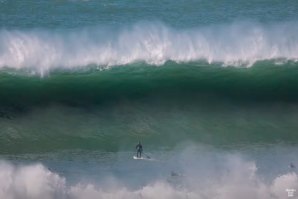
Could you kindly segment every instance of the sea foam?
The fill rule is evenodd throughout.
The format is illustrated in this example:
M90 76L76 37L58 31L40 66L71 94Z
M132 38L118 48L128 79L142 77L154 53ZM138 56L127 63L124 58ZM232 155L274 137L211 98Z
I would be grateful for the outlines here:
M266 181L258 174L256 166L254 162L244 160L237 156L227 156L223 158L224 162L220 170L214 170L212 166L209 168L204 167L202 172L196 168L199 172L188 175L187 171L184 175L171 176L167 179L156 179L146 185L133 189L117 183L117 179L112 177L106 185L101 183L89 182L85 180L74 183L69 183L66 178L47 168L43 164L17 165L2 160L0 163L0 198L11 199L37 199L41 198L48 199L95 199L99 198L106 199L140 199L138 198L147 199L155 198L172 199L189 198L198 199L202 198L209 199L215 198L222 199L233 199L240 198L249 199L253 198L258 199L269 199L273 198L280 199L287 198L288 194L287 190L297 190L298 186L298 178L296 172L290 172L277 176L270 181ZM206 173L206 176L199 173Z
M39 73L44 73L57 68L70 69L92 65L107 67L118 65L124 65L136 62L143 62L154 65L161 65L168 61L173 61L178 63L185 62L192 62L202 60L211 63L221 63L222 65L243 66L251 66L256 62L262 60L287 60L298 61L298 27L296 22L291 22L267 25L255 23L236 23L225 25L217 25L185 30L177 30L160 23L155 23L139 23L129 27L115 28L100 27L86 28L82 30L10 30L2 29L0 32L0 68L7 67L17 69L30 68Z

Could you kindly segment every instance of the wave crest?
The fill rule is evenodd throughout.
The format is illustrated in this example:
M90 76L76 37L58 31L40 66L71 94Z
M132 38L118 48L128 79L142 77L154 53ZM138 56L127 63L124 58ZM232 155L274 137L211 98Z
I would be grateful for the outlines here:
M296 22L288 23L268 25L264 25L251 23L236 23L228 25L220 25L194 29L190 30L175 30L162 24L158 23L137 24L131 27L117 29L101 28L91 28L78 31L64 31L34 30L27 31L13 30L0 30L0 67L9 67L17 69L28 68L32 68L37 72L43 73L58 68L69 69L91 65L103 66L105 67L109 66L130 64L139 61L154 65L163 65L166 61L183 62L189 62L203 60L209 63L219 62L225 65L240 66L238 65L252 66L256 61L272 59L298 60L298 27Z

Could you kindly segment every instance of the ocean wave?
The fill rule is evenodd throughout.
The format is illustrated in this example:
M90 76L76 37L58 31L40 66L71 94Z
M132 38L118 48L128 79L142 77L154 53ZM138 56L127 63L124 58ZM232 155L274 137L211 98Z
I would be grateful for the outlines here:
M298 29L297 22L291 22L267 25L255 23L235 23L227 25L217 25L186 30L177 30L160 23L155 23L139 23L132 26L115 29L102 27L86 28L82 30L10 30L2 29L0 32L0 68L7 67L17 69L31 68L36 72L43 74L57 68L70 69L92 65L107 67L130 64L136 62L144 62L151 65L162 65L168 61L173 61L178 63L202 60L212 63L221 63L222 65L243 66L251 66L256 62L262 60L278 60L277 64L282 60L287 60L298 61Z

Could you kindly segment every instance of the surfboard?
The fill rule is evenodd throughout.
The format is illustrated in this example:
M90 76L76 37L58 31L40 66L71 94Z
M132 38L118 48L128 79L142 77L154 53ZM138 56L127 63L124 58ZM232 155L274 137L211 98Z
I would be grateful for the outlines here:
M133 158L135 160L140 160L153 161L157 161L157 160L150 157L151 156L146 156L138 157L134 155Z
M141 157L133 156L133 159L138 160L142 160L147 158Z

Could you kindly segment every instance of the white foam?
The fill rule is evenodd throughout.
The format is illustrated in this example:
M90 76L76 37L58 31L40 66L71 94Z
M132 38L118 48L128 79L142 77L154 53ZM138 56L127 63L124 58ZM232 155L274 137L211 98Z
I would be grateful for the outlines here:
M170 60L178 63L185 62L204 60L210 63L220 62L224 65L232 65L237 66L242 65L251 66L255 61L273 59L298 60L298 26L296 22L271 25L265 25L250 23L236 23L228 25L223 25L213 26L188 30L176 30L159 23L143 24L137 24L133 26L116 30L107 28L91 28L82 30L64 31L36 30L8 30L2 29L0 32L0 67L11 67L16 69L29 68L33 68L36 72L43 73L47 72L55 68L60 68L69 69L91 65L96 65L106 67L117 65L123 65L141 61L155 65L161 65Z
M298 178L296 173L290 172L276 177L270 182L265 182L261 176L258 177L257 168L254 162L246 161L238 156L227 156L222 159L224 161L220 171L210 167L204 167L204 171L199 171L200 168L194 167L198 172L191 175L187 175L187 171L184 176L176 176L173 178L180 178L181 186L175 186L170 180L160 179L156 179L144 186L134 189L129 188L124 185L117 184L116 179L110 180L106 185L82 182L78 182L72 185L66 184L66 179L54 172L49 171L47 168L40 164L26 165L19 166L3 161L0 162L0 198L11 199L37 199L41 198L46 199L96 199L100 198L105 199L137 199L141 198L146 199L158 198L169 199L191 198L198 199L202 198L209 199L215 198L222 199L235 199L239 198L250 199L269 199L273 198L280 199L287 198L287 189L291 189L298 190ZM203 173L208 175L201 175Z
M44 167L40 164L26 166L22 166L18 167L5 162L0 162L0 198L7 199L41 199L39 198L50 199L55 198L55 196L59 196L58 198L62 198L60 196L63 196L65 189L65 180L56 174L51 172Z

